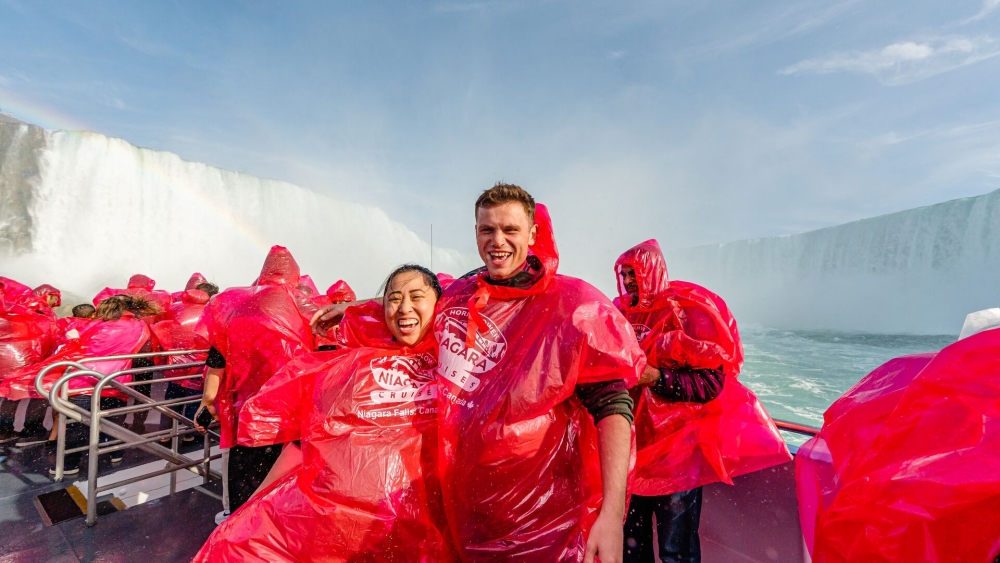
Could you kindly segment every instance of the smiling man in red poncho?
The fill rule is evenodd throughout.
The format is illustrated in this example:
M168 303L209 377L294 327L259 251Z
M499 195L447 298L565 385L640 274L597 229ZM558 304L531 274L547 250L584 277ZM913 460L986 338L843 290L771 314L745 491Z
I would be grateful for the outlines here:
M448 525L463 562L593 562L596 555L604 563L621 562L622 533L631 436L631 401L627 392L643 367L644 359L629 324L600 291L581 280L557 274L558 255L547 210L517 185L499 184L481 194L476 204L476 232L479 254L486 266L450 284L438 305L435 331L439 345L439 410L440 470Z

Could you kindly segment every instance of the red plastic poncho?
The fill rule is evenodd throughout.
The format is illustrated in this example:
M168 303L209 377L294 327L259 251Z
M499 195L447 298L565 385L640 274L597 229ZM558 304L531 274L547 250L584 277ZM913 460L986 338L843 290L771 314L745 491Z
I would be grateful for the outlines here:
M155 287L155 280L143 274L135 274L128 279L127 289L153 291Z
M357 300L355 293L345 280L339 280L327 289L325 294L329 299L331 303L335 303L352 302Z
M65 344L69 341L77 338L92 324L100 321L95 318L66 317L57 319L57 345L60 346Z
M317 296L312 299L314 304L321 307L339 303L352 302L357 300L355 293L347 283L343 280L339 280L328 288L325 294ZM316 338L316 344L317 348L324 346L334 346L338 345L335 333L336 326L328 331L328 335L318 335Z
M53 353L56 343L55 325L49 317L15 307L16 310L0 310L0 378L6 378L19 369L41 361ZM0 397L6 397L2 390L4 386L0 385Z
M885 426L886 422L908 385L935 356L935 352L896 358L880 366L863 378L828 408L824 415L824 424L821 432L800 447L795 457L796 481L800 519L808 550L813 551L815 526L818 511L828 507L844 477L844 470L854 465L857 458L867 456L870 448ZM834 457L837 461L836 468L831 464Z
M165 351L204 349L208 348L208 336L203 325L201 333L196 332L201 315L209 300L208 294L200 290L191 289L182 293L181 300L170 305L164 314L164 319L152 325L151 329L161 349ZM175 365L206 360L207 353L168 356L167 365ZM204 366L184 369L164 371L164 377L173 377L198 374L204 371ZM204 380L200 378L182 380L174 382L183 387L198 390L203 388Z
M313 349L312 333L309 324L312 314L317 309L298 290L299 270L296 262L285 247L274 246L268 254L261 273L254 287L229 289L215 296L206 307L196 332L207 334L209 344L216 348L226 359L225 375L222 379L215 404L220 420L221 447L228 448L236 443L237 415L244 402L254 395L268 380L294 356Z
M49 284L42 284L32 291L33 295L40 299L48 306L52 308L57 307L61 305L61 291ZM48 303L48 299L49 295L54 295L56 298L56 302L50 306Z
M0 276L0 301L9 304L21 301L25 298L32 296L32 289L28 286L9 278Z
M29 287L14 280L0 276L0 310L15 313L21 313L26 315L37 314L43 315L53 320L56 318L56 314L46 301L44 288L49 288L53 286L40 286L41 294L37 294ZM58 290L54 291L58 294Z
M185 286L185 291L197 289L197 286L209 282L200 272L194 272L190 277Z
M136 274L131 276L125 289L116 289L107 287L102 290L93 298L92 302L95 307L99 306L100 302L115 295L123 294L141 297L156 304L162 310L167 308L173 300L171 294L162 290L155 290L155 281L147 276L140 274Z
M441 285L442 289L446 289L449 285L455 281L455 278L449 274L441 272L436 274L440 285Z
M190 277L185 286L184 291L175 292L171 294L172 302L175 303L182 300L185 291L197 289L197 286L204 283L208 283L208 281L200 272L195 272Z
M856 420L852 408L837 417L838 437L829 434L825 425L820 435L829 445L837 481L830 503L818 512L813 560L819 563L850 561L909 561L946 562L991 561L1000 553L1000 431L1000 330L993 329L968 337L941 350L911 379L912 370L893 371L879 368L890 382L874 385L872 391L888 404L896 394L899 398L875 436L871 436L872 412L864 408L873 402L864 402ZM842 446L870 444L869 448L842 458ZM842 433L853 435L843 442Z
M22 368L8 375L0 385L0 395L15 400L30 398L40 398L35 389L34 381L37 375L46 367L61 361L78 361L85 358L133 354L138 353L150 340L149 324L127 312L121 319L113 321L98 321L87 327L78 338L70 341L52 355L42 361ZM128 368L131 364L132 359L123 359L84 363L88 368L101 373L108 374ZM94 377L80 377L70 380L69 389L91 388L97 381ZM48 372L42 387L47 390L69 368L61 368ZM107 386L101 395L128 399L126 395ZM115 380L121 383L132 381L132 375L124 375Z
M401 347L390 338L380 303L349 308L342 323L351 326L350 334L362 337L346 350L303 355L292 361L243 406L240 416L240 444L256 446L301 439L303 459L301 468L283 477L247 502L214 532L195 560L208 562L279 561L305 561L385 563L437 563L452 560L441 523L440 492L434 470L437 446L436 421L435 342L429 337L413 348ZM359 324L352 319L355 313L378 318L380 327L363 318Z
M537 233L531 256L544 270L542 277L527 289L489 285L485 272L452 283L437 306L436 334L439 344L439 401L441 476L448 524L463 561L574 562L583 560L586 535L599 509L601 484L594 423L575 395L576 385L622 379L633 386L645 362L628 323L599 290L579 279L557 275L558 255L546 207L537 205Z
M719 296L696 284L669 280L665 260L657 242L650 239L625 252L616 262L615 269L619 279L619 303L633 327L650 365L659 368L722 369L726 377L722 391L715 399L704 404L667 401L648 388L643 389L636 410L637 461L632 493L645 496L659 496L690 490L703 485L721 481L731 484L733 477L789 461L791 456L775 425L755 395L737 380L743 361L743 351L735 319ZM634 305L621 305L631 301L620 276L623 266L633 267L638 287L638 302Z
M312 298L320 295L319 291L315 283L309 275L301 275L298 284L298 288L305 296Z

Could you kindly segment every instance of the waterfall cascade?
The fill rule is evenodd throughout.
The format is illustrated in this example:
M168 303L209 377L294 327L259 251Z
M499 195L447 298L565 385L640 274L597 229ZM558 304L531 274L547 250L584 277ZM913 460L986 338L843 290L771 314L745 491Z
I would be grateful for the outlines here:
M384 275L401 262L416 262L431 266L431 247L417 235L376 208L348 203L284 182L264 179L183 160L172 153L139 148L123 140L88 132L49 131L7 118L0 120L0 274L34 285L48 282L77 298L88 299L104 286L123 287L131 273L144 273L156 279L159 287L173 291L182 288L190 273L198 270L222 287L248 284L255 279L269 246L277 243L289 248L305 272L314 278L321 289L343 277L362 295L373 295ZM459 275L478 265L475 257L447 249L433 248L433 269Z
M724 296L740 320L778 327L840 329L875 332L942 334L958 334L967 313L1000 305L1000 189L991 193L885 215L797 235L748 240L671 252L667 255L672 277L704 284Z

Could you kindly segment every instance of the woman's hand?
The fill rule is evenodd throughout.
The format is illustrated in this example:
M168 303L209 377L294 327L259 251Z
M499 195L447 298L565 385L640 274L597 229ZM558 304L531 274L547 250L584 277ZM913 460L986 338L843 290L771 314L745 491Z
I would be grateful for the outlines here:
M313 314L310 322L314 334L321 336L325 336L327 332L337 320L341 318L348 307L355 304L355 302L350 302L346 303L340 303L323 306Z
M218 417L217 412L212 402L206 402L206 399L203 397L201 404L195 416L195 428L200 432L204 434L207 433L207 428L196 421L200 418L200 414L203 410L209 413L214 421L218 421Z
M207 432L205 425L199 424L197 420L202 409L206 410L212 417L213 420L218 421L218 414L214 405L219 390L221 379L225 372L224 368L207 368L205 376L203 393L200 406L195 416L195 428L203 433Z

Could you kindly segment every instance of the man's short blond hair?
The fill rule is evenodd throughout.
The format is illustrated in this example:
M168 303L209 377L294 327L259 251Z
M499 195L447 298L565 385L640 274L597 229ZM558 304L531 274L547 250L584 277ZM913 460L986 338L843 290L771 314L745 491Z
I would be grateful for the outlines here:
M526 190L516 185L499 182L491 188L484 191L478 198L475 205L475 212L478 219L478 210L481 208L489 208L513 202L519 203L523 206L530 223L534 225L535 206L535 202L532 196Z

